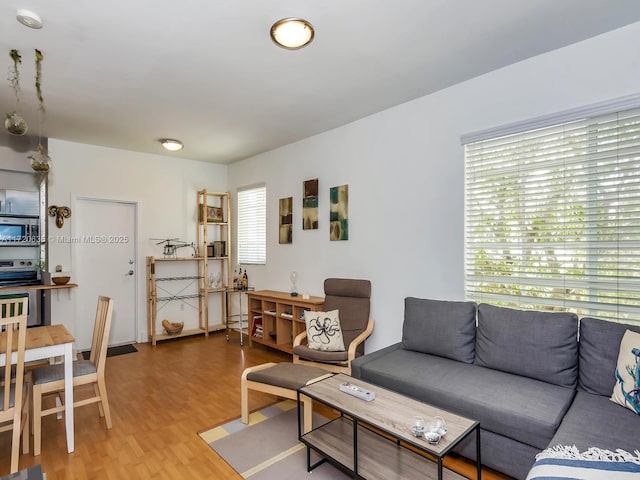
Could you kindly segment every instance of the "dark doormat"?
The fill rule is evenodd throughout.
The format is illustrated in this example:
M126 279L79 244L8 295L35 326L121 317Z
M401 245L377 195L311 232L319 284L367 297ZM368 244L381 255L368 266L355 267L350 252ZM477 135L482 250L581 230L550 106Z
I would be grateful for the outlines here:
M111 347L108 347L107 352L107 357L111 357L124 354L130 353L137 352L137 350L134 345L130 344L125 345ZM87 360L90 358L90 351L83 351L82 354L84 359Z

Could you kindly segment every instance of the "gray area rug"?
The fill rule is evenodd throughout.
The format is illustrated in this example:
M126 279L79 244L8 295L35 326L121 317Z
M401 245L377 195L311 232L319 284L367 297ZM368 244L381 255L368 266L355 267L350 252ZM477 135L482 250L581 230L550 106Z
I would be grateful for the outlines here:
M245 478L256 480L295 480L307 478L317 480L346 479L350 477L326 462L309 473L306 469L306 448L297 439L297 410L293 401L285 401L253 413L248 426L241 423L239 419L199 432L202 439L236 471ZM324 417L314 413L314 426L320 425L328 420ZM320 458L312 451L312 464Z

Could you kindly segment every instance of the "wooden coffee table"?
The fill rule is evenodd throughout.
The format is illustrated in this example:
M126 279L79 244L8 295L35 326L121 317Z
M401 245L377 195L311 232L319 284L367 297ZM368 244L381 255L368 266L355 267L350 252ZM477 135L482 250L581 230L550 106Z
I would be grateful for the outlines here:
M376 479L408 479L457 480L467 478L443 467L443 458L458 444L474 432L476 436L477 470L477 479L481 479L480 430L479 422L459 416L372 384L342 374L338 374L298 389L298 438L307 446L307 470L311 471L323 462L328 461L357 478ZM338 411L339 417L302 435L300 399L301 393ZM423 417L427 422L435 416L444 417L448 428L446 435L434 446L421 437L417 439L409 430L415 415ZM367 401L340 391L339 387L342 382L349 382L375 393L375 400ZM311 465L311 450L316 451L322 458L318 463ZM409 446L430 455L433 460L413 451Z

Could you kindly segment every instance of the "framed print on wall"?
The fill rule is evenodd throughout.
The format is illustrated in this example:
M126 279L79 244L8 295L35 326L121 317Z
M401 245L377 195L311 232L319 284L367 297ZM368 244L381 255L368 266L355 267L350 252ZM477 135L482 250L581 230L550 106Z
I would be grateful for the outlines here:
M206 207L207 215L207 222L218 223L224 222L223 221L223 209L219 207L209 206Z
M292 244L292 213L293 197L288 197L279 199L279 244Z
M313 230L318 229L318 178L314 179L303 181L303 230Z
M343 186L332 187L330 190L330 241L348 240L348 185L341 185Z

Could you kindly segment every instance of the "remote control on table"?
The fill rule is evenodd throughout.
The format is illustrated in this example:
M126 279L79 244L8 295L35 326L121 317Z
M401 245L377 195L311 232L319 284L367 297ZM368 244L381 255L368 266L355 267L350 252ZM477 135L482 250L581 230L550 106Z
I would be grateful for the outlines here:
M340 384L340 390L346 393L365 400L368 401L375 399L375 393L353 384L347 382L343 382L345 383Z

